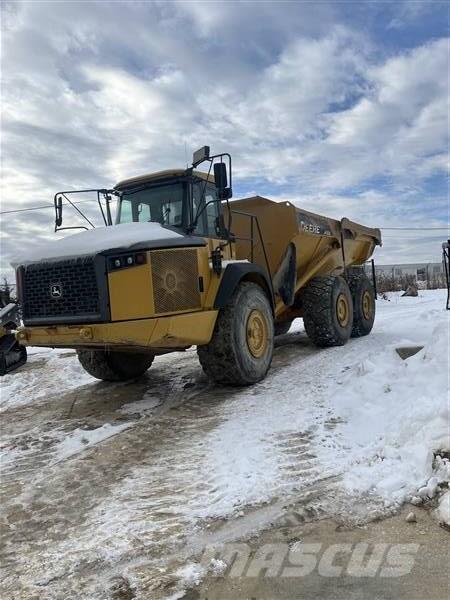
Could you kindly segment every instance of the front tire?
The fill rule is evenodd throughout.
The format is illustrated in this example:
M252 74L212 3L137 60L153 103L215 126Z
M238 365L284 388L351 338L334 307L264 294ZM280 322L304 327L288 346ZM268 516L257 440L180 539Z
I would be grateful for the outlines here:
M308 336L314 344L320 347L340 346L345 344L351 336L353 321L353 307L351 294L347 282L341 276L319 276L310 280L302 292L302 300L304 313L303 317L305 329Z
M144 374L151 365L155 356L148 353L126 352L102 350L80 349L77 352L78 359L83 368L91 375L96 378L106 381L124 381L136 378Z
M270 367L273 353L274 331L272 310L268 299L261 287L254 283L248 282L243 282L236 289L229 303L219 312L211 341L206 345L198 347L197 351L201 365L206 375L218 383L226 385L248 385L253 384L263 379Z

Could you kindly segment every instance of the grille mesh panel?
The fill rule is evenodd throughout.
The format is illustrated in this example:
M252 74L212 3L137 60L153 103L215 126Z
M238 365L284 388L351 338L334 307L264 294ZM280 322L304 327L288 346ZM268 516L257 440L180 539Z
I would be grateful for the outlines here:
M198 284L198 272L197 251L183 248L178 250L152 251L151 256L155 310L157 314L193 309L202 307Z
M73 317L85 315L96 315L100 313L99 294L93 257L84 257L51 263L30 264L25 268L23 276L24 302L23 311L25 320L30 319L46 319L50 317ZM54 284L61 288L61 297L57 298L51 296L51 288Z

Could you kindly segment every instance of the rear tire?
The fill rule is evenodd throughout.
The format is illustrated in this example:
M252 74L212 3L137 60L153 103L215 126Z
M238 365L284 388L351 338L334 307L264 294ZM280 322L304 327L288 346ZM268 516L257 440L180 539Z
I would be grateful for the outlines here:
M353 307L351 294L348 284L341 276L318 276L309 281L303 290L302 299L304 314L303 318L306 332L308 336L314 344L320 347L340 346L345 344L351 336L353 321Z
M363 272L351 272L347 277L348 283L352 297L354 317L351 337L361 337L369 334L373 327L375 316L375 294L373 286L366 274Z
M96 378L106 381L124 381L136 378L144 374L151 365L155 356L148 353L126 352L102 350L80 349L77 351L78 359L83 368L91 375Z
M248 282L243 282L236 289L230 301L219 313L211 341L206 345L198 347L197 351L201 365L206 375L218 383L228 385L248 385L253 384L263 379L270 367L272 361L274 330L272 310L268 299L261 287L254 283Z

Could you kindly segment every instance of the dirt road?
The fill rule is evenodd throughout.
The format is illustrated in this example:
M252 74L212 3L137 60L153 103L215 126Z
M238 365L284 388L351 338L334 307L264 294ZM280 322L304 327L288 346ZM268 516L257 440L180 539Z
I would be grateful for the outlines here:
M202 582L185 595L185 600L240 600L245 599L272 600L308 600L312 599L357 600L393 599L398 600L446 600L450 595L450 539L448 530L438 526L428 510L414 509L418 521L410 524L406 519L412 507L407 505L399 514L358 527L346 525L334 519L315 520L291 526L275 525L243 546L248 552L248 562L238 570L238 559L219 572L211 570ZM298 558L303 547L308 553ZM332 557L332 569L326 568ZM406 561L402 565L399 555ZM235 544L236 551L240 549L239 544Z
M273 368L266 381L245 390L213 387L203 376L194 351L158 358L148 374L138 381L116 385L97 382L81 372L72 351L37 352L23 370L5 379L2 398L2 443L1 482L2 588L4 596L13 600L75 598L97 599L182 597L185 586L192 582L184 568L206 545L256 535L293 512L315 520L339 513L350 521L363 521L389 512L378 498L354 500L340 484L341 467L320 463L317 447L335 448L339 423L326 396L328 386L365 354L378 351L398 338L392 324L392 306L384 318L381 310L378 327L370 337L352 341L345 347L319 351L311 346L300 324L290 333L277 339ZM395 315L411 310L400 306Z

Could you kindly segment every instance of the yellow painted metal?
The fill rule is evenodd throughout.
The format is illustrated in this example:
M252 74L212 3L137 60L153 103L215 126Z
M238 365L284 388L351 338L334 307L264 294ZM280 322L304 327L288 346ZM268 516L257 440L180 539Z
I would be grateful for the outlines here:
M342 275L345 267L364 263L372 254L375 246L381 243L381 235L378 229L369 228L351 221L345 218L340 221L312 213L298 208L289 202L274 202L266 198L257 196L250 198L230 202L231 210L256 216L262 233L260 237L255 221L253 221L253 237L255 241L253 249L254 262L266 269L274 282L290 245L295 256L296 276L294 288L296 294L312 277L323 275ZM251 259L252 249L249 239L252 233L251 219L247 215L232 213L232 230L236 237L236 259ZM299 316L298 311L286 306L275 288L275 318L281 321L290 317Z
M151 252L147 252L147 264L119 269L108 274L108 281L112 323L87 324L52 326L37 326L22 328L17 335L17 339L23 344L27 345L65 347L117 347L129 349L153 349L155 352L183 348L193 345L203 345L210 341L216 320L218 311L213 309L215 297L221 277L212 272L209 258L210 249L209 245L194 250L190 248L186 251L196 252L199 277L203 277L203 291L198 291L201 300L198 309L179 311L173 314L155 315L152 273L152 261ZM211 246L217 247L219 240L211 240ZM198 286L200 282L196 281L192 285ZM172 248L164 252L174 252Z
M121 321L152 317L156 315L167 315L173 313L167 312L156 313L154 302L154 288L152 276L154 266L152 264L152 252L147 252L147 264L117 270L108 274L108 278L111 309L111 317L113 321ZM177 314L184 314L206 309L213 307L215 296L220 279L212 271L209 260L210 252L210 246L216 248L220 240L207 240L208 246L195 249L189 248L185 252L197 252L198 275L203 281L203 292L199 290L200 304L197 308L173 311ZM169 249L161 251L169 253L179 252L184 249ZM200 286L200 281L191 281L193 287ZM229 253L224 250L225 259Z
M119 269L108 274L108 278L111 312L111 319L115 321L130 320L154 316L153 289L151 274L150 255L148 251L147 256L147 264Z
M350 314L350 310L347 298L344 294L340 294L337 299L336 306L336 312L339 324L343 327L345 327L348 325Z
M203 263L205 270L207 267L208 275L207 279L208 285L204 287L206 291L205 298L205 302L204 306L211 309L214 305L218 289L224 273L225 269L222 270L220 274L215 273L212 269L210 258L211 252L216 249L219 245L223 244L223 240L209 238L207 241L206 258L206 262ZM222 256L224 261L231 261L235 259L235 244L231 243L231 248L229 243L222 247Z
M17 338L22 344L27 345L53 347L113 347L132 349L167 350L187 347L193 345L201 345L209 343L218 313L217 309L199 312L148 319L124 321L113 323L89 324L68 326L36 327L23 328L17 333Z
M368 320L371 318L373 310L373 304L372 299L370 293L366 290L363 295L362 300L362 308L363 314L366 320Z
M248 318L246 326L246 339L248 347L252 355L256 358L263 356L267 349L268 339L268 324L265 316L259 309L253 309Z
M121 189L126 187L135 186L148 183L162 179L178 178L186 174L185 169L171 169L142 175L120 181L115 187L117 189ZM193 175L210 182L214 183L215 179L213 174L208 174L200 171L194 170Z

